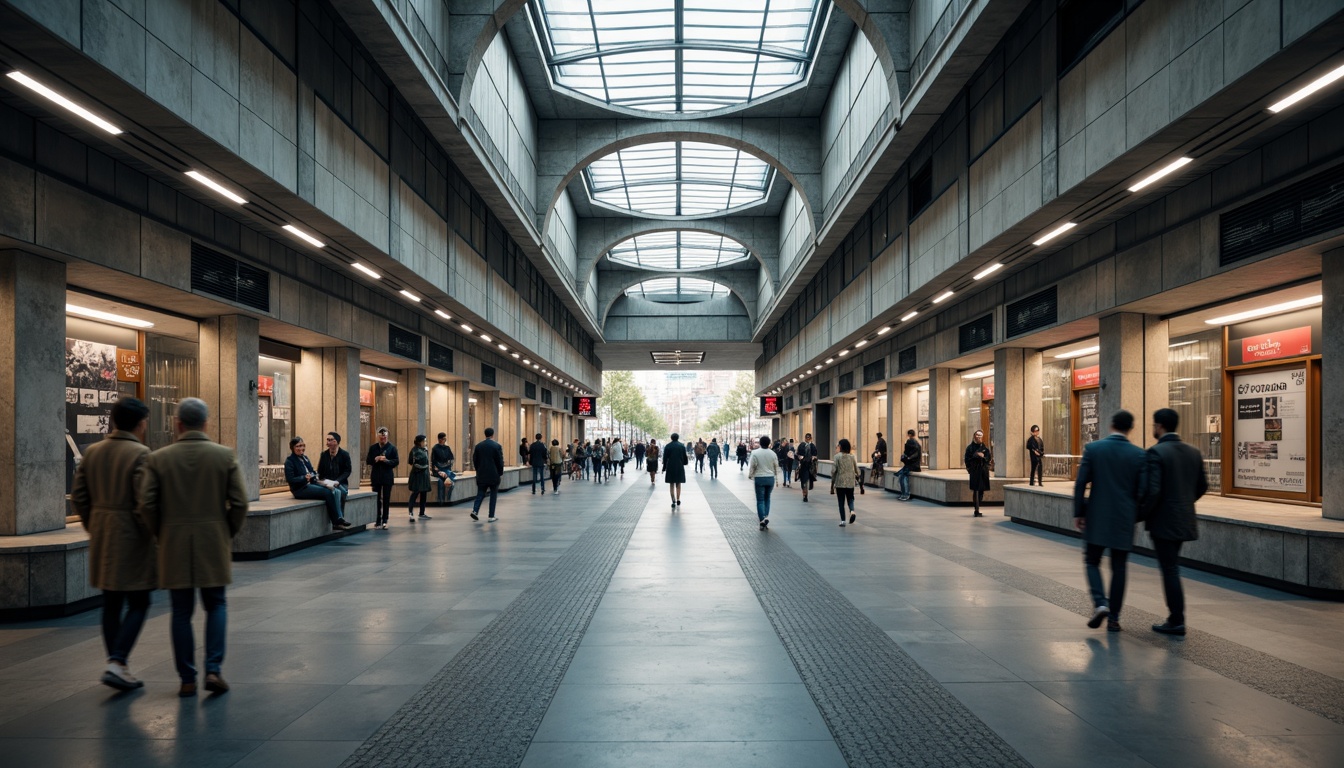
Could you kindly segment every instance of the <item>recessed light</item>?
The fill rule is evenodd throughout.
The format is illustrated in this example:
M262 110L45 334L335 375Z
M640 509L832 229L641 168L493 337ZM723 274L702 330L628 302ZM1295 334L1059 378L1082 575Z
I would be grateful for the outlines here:
M520 354L516 352L514 352L513 354L512 352L512 357L516 359L520 357Z
M907 321L915 317L920 313L916 310L912 310L912 311L904 315L900 318L901 322Z
M861 339L854 344L856 349L860 348L864 346L868 343L868 339Z
M978 281L992 274L1002 268L1004 264L996 262L988 266L973 276L973 279Z
M828 365L833 363L835 359L833 358L828 358L824 363Z
M850 353L850 349L843 349L845 350L842 350L837 354L841 357L846 356Z
M1314 296L1216 318L1204 321L1210 325L1227 325L1251 319L1290 311L1316 305L1322 302L1322 295Z
M879 336L884 335L888 333L892 330L892 326L885 326L879 329L878 329L877 333Z
M399 290L399 293L408 299L417 303L421 302L421 298L406 289Z
M189 177L227 199L240 205L248 203L246 199L197 171L193 170L184 174Z
M435 309L435 314L442 318L446 320L451 320L451 317L448 313L441 309Z
M460 326L463 331L470 333L473 329L469 324L463 323Z
M1055 238L1073 228L1077 226L1074 222L1067 222L1054 229L1049 231L1033 242L1033 245L1040 246Z
M381 279L381 274L366 266L359 262L351 263L351 267L374 279Z
M320 248L325 247L324 243L312 235L291 224L285 224L282 228L294 235L316 247Z
M924 384L915 388L917 392L924 392L929 391L930 387L928 384Z
M65 308L66 313L126 326L138 328L150 328L154 326L153 322L75 305L66 303Z
M389 379L362 373L358 376L362 379L389 384L398 384L396 380Z
M1100 352L1099 344L1055 355L1054 356L1055 359L1071 359L1085 356Z
M482 334L481 333L480 338L486 342L491 342L492 338L487 334Z
M97 126L110 134L117 135L123 133L122 129L95 114L57 92L38 82L20 71L14 71L7 74L10 78Z
M936 297L932 299L932 303L936 305L946 300L954 295L954 291L949 289L943 293Z
M498 344L497 345L498 349L502 351L507 351L507 347L504 343L500 343Z
M1269 106L1267 110L1277 113L1287 108L1327 86L1344 76L1344 65L1332 70L1281 100Z
M1158 170L1145 177L1129 187L1129 191L1133 192L1138 191L1194 161L1190 157L1180 157Z
M994 368L970 373L964 373L960 374L960 378L973 380L974 379L980 379L989 377L994 375Z

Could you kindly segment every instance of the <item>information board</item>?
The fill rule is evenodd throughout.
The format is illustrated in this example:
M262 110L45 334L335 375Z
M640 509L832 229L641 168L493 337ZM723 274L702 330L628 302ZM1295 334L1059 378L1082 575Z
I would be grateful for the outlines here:
M1308 436L1306 366L1275 371L1238 374L1234 378L1234 437L1235 443L1233 482L1235 488L1305 493L1307 489L1307 448Z

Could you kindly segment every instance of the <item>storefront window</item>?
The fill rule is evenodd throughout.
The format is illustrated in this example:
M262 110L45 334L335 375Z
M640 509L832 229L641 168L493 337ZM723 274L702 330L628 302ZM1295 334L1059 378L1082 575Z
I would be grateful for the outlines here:
M66 493L70 492L75 468L89 446L101 440L111 428L110 419L111 408L120 395L117 373L117 349L139 350L139 339L137 331L68 316L66 328L65 370L66 416Z
M188 397L198 396L198 372L199 346L197 342L173 337L145 334L145 401L150 409L148 444L152 450L171 444L175 439L173 420L178 402Z
M917 435L922 451L922 466L928 467L930 408L928 383L917 386L916 395Z
M1207 473L1212 490L1219 490L1222 452L1222 378L1223 342L1221 329L1174 339L1169 343L1169 406L1179 414L1179 432L1183 441L1198 448L1205 459Z
M965 412L962 426L963 438L959 448L963 448L971 443L974 432L982 429L982 414L985 408L982 398L982 379L973 379L963 381L962 393ZM984 440L988 443L990 437L986 435Z
M1042 406L1041 435L1047 457L1069 455L1071 451L1070 411L1071 405L1071 375L1072 367L1069 361L1043 362L1041 392ZM1070 477L1069 462L1046 459L1043 468L1045 473L1057 477Z
M262 489L286 488L283 465L289 452L288 441L294 434L294 420L292 396L294 366L292 362L264 356L259 356L257 397L259 428L258 454ZM308 441L315 438L304 436Z

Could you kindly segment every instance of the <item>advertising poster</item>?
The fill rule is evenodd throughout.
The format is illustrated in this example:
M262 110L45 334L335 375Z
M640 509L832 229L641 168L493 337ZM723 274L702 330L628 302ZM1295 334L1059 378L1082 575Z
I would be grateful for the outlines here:
M1233 483L1235 488L1306 493L1306 463L1308 435L1306 371L1304 367L1278 371L1238 374L1234 380L1234 434L1235 446Z
M1078 400L1080 412L1080 426L1079 439L1080 447L1100 438L1099 392L1095 391L1079 392Z
M66 338L66 403L67 461L66 492L70 492L75 469L87 447L99 441L109 430L111 409L117 398L117 351L116 346Z

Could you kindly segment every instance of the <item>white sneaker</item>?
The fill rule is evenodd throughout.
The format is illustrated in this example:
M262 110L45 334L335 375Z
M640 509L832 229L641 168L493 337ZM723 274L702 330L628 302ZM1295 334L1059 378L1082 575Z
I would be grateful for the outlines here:
M845 520L842 519L840 523L839 522L839 527L846 527L847 524Z
M110 662L100 681L104 684L122 690L131 690L143 687L144 683L135 677L129 670L127 666L114 662Z
M493 516L488 518L488 522L492 523L496 522L499 518Z

